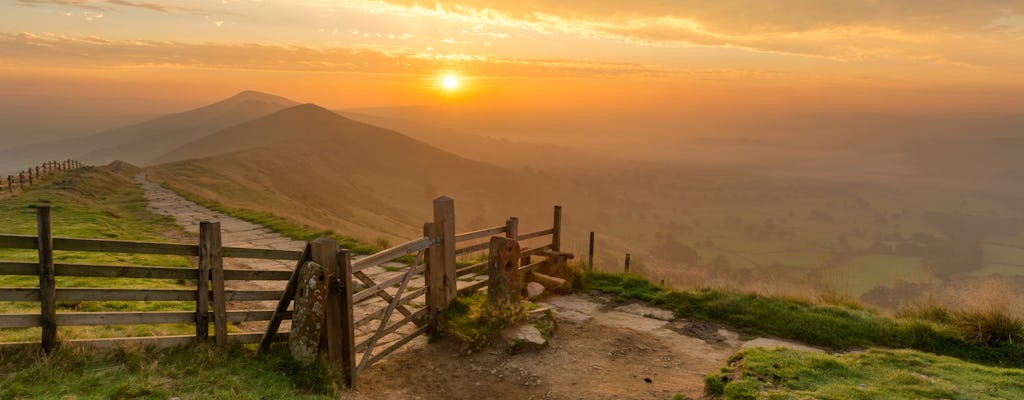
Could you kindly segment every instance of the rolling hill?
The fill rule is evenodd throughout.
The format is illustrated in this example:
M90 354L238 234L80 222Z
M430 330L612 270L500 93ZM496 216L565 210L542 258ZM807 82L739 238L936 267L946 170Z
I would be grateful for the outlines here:
M421 234L422 223L430 218L430 200L444 193L457 199L460 229L499 225L509 215L532 216L535 225L549 224L551 207L564 189L573 185L554 178L536 179L531 175L458 156L393 131L349 119L313 104L304 104L225 129L185 145L162 156L160 160L192 159L164 164L153 168L155 177L169 185L233 207L273 213L311 227L334 230L366 240L381 238L392 240L407 239Z
M138 165L149 165L159 156L184 144L231 126L263 116L297 104L291 100L258 92L246 91L219 102L188 111L167 115L139 123L80 137L15 147L0 152L0 171L17 169L51 159L75 158L90 164L103 164L115 160L122 160Z

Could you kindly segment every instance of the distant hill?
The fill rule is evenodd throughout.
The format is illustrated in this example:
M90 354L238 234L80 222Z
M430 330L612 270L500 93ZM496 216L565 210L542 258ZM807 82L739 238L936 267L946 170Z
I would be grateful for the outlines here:
M462 157L390 130L352 120L313 104L304 104L225 129L187 144L163 156L159 160L178 160L190 157L197 158L157 166L153 175L173 186L234 207L274 213L312 227L331 229L368 241L380 237L391 240L414 237L422 231L422 223L430 217L430 200L444 193L457 199L461 228L501 224L508 215L537 214L534 222L539 224L550 220L550 207L558 195L557 180L538 181L527 174ZM537 193L524 201L522 193Z
M15 169L52 159L75 158L90 164L102 164L118 159L139 165L148 165L161 155L182 145L227 127L272 113L299 104L291 100L263 93L246 91L219 102L192 110L168 115L124 127L108 130L87 136L15 147L0 152L0 170Z
M472 133L461 132L419 121L391 116L373 114L373 109L365 111L336 110L339 114L358 121L394 130L448 151L470 159L499 165L547 169L552 168L562 169L576 167L584 168L595 163L606 163L613 160L607 157L600 156L564 146L523 141L515 141Z

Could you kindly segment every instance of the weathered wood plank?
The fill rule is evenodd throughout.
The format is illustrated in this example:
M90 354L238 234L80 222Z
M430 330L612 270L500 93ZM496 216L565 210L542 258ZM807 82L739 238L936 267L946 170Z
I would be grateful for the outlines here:
M185 244L130 241L118 241L95 239L65 238L54 238L54 250L75 251L121 253L150 254L187 256L198 256L198 246Z
M520 267L520 272L523 274L534 271L536 269L544 265L549 261L547 260L543 260L533 263Z
M422 334L427 331L430 325L426 325L419 328L402 339L394 343L390 346L375 355L366 362L367 366L371 365L395 351Z
M489 248L489 242L484 242L473 245L468 246L461 248L455 249L455 255L461 255L481 251L485 250Z
M352 262L353 272L358 272L385 262L391 261L397 258L413 253L417 252L426 248L431 245L431 239L425 237L407 242L382 251L368 256Z
M107 349L125 346L163 348L187 346L196 344L196 338L192 335L174 336L129 337L121 338L83 339L66 340L62 342L62 346L78 346L99 349ZM261 339L261 333L233 333L228 335L228 342L246 344L256 343ZM38 346L39 342L15 342L13 343L0 343L0 348L11 348L31 346ZM286 331L275 335L274 341L285 341L289 335Z
M0 248L17 249L38 249L37 237L28 235L0 235Z
M518 240L526 240L553 234L556 231L552 228L553 229L547 229L523 234L519 234Z
M219 222L213 222L207 237L207 243L210 253L210 275L212 292L213 310L213 319L215 328L215 341L218 346L223 346L227 344L227 316L225 296L225 280L223 262L221 253L222 247L221 231Z
M191 323L195 322L195 313L190 311L156 311L152 312L64 312L56 314L56 320L59 326L129 325ZM41 326L39 314L0 314L0 328L13 328L36 327ZM225 320L232 323L269 320L273 314L273 310L247 310L243 311L227 311ZM281 314L284 319L289 319L292 315L292 311L287 311Z
M213 224L207 221L202 221L199 228L198 263L196 297L196 321L196 337L197 341L202 342L207 341L209 336L209 299L210 273L213 260L212 248L210 243ZM217 228L219 231L219 224Z
M93 277L126 278L159 279L195 279L196 269L188 268L137 266L89 265L85 264L55 264L55 276ZM38 264L34 263L10 262L0 262L0 275L34 275L38 273Z
M460 295L467 295L471 294L484 287L488 286L489 281L485 280L473 284L458 290Z
M41 326L41 315L37 313L31 314L0 314L0 328L15 328L36 327Z
M39 302L39 288L0 288L0 301L22 301Z
M444 292L441 312L455 299L457 290L456 277L457 264L456 257L455 228L456 224L455 201L447 196L443 196L434 200L433 205L434 223L440 234L441 240L440 246L442 255L443 281L441 288Z
M490 241L490 247L487 266L488 274L487 308L497 315L502 315L510 311L515 311L520 309L522 278L519 270L520 256L520 247L517 241L502 237L493 237Z
M402 274L381 282L373 286L362 290L352 295L353 302L357 303L375 295L379 291L392 286L401 282L407 274ZM415 275L423 273L426 269L426 264L415 266L411 275Z
M356 272L352 274L356 278L361 282L369 287L375 286L376 284L370 277L363 272ZM376 291L376 295L385 301L385 302L390 303L394 301L394 297L384 291ZM411 315L411 312L407 308L400 304L397 309L401 313L406 316Z
M343 379L349 388L355 389L358 381L358 373L355 367L355 361L356 353L354 349L354 343L355 337L353 301L351 292L353 271L350 253L347 249L343 249L338 252L339 263L338 268L339 279L337 280L340 285L337 289L342 300L341 317L342 346Z
M455 236L455 240L457 243L460 242L482 238L483 238L508 232L507 231L507 226L499 226L495 227L459 234Z
M544 246L533 248L529 248L522 250L521 254L525 257L535 255L539 255L544 252L551 250L551 245L549 244Z
M289 261L296 260L302 255L302 251L296 250L283 250L267 249L249 248L227 247L222 247L222 256L226 258L245 258L258 259L285 260Z
M561 244L562 218L562 208L559 204L554 206L553 215L552 242L551 246L552 250L558 251L562 250L560 244Z
M57 301L54 264L52 228L51 224L52 220L51 206L38 206L37 211L37 224L38 230L37 242L39 266L39 291L41 315L42 337L41 342L43 350L47 354L51 353L57 344L56 300Z
M424 236L430 238L432 244L426 251L425 257L427 266L425 277L425 286L427 295L426 306L429 310L427 316L432 335L438 333L440 328L440 320L443 316L443 310L447 305L444 299L444 292L443 288L444 280L444 270L443 251L440 244L440 232L436 224L432 222L424 223Z
M423 318L427 311L425 308L415 312L396 323L388 327L381 333L380 337L385 337L390 334L399 329L403 326L411 322L415 322ZM364 352L371 339L372 338L368 338L355 346L355 352Z
M302 266L307 262L311 260L311 245L307 243L300 257L294 270L289 277L285 290L280 298L260 343L258 353L264 353L269 350L271 344L280 326L281 320L289 305L293 300L298 285L298 281Z
M462 268L457 271L457 277L460 277L482 271L487 268L487 261L486 261L468 266Z
M292 273L292 271L282 270L250 270L224 269L224 275L226 280L262 280L285 281L289 280Z
M387 308L383 307L370 313L354 323L354 326L361 326L373 320L381 317ZM411 291L399 301L399 305L404 305L419 297L424 295L427 291L426 287ZM423 309L425 310L430 308L428 307Z
M376 332L370 338L365 352L361 361L356 369L356 377L366 367L378 340L384 336L390 318L394 311L399 305L398 299L389 303ZM401 294L406 288L411 279L416 273L416 268L411 268L405 273L396 293ZM354 350L354 343L352 347Z

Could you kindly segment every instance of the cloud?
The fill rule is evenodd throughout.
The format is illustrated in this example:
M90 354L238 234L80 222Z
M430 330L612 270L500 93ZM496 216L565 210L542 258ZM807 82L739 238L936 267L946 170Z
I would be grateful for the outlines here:
M182 68L328 72L349 73L404 74L420 75L450 68L455 65L466 74L506 78L521 76L586 77L633 76L663 76L668 73L656 67L636 64L565 60L502 58L432 51L416 52L410 50L387 51L369 47L338 47L320 48L286 45L207 43L190 43L167 41L137 41L111 40L90 36L41 35L22 33L18 34L0 34L0 51L6 61L42 67L81 68L148 68L159 67Z
M137 2L133 2L124 0L107 0L107 3L123 6L130 7L140 8L167 13L172 12L179 10L178 8L166 6L154 3Z
M110 11L116 9L116 6L143 9L165 13L184 11L193 11L193 10L180 7L172 6L149 2L138 2L126 0L108 0L102 1L80 0L17 0L17 4L25 6L36 6L51 5L73 7L96 11Z
M55 5L77 7L97 11L105 11L109 10L109 7L105 7L98 5L93 1L85 0L17 0L17 4L25 6Z
M969 64L973 61L963 53L973 53L977 44L994 49L985 59L994 58L993 54L1009 54L1015 52L1012 42L1024 39L1024 0L908 0L894 1L860 0L827 1L817 0L715 0L636 0L625 4L618 0L540 0L518 1L480 0L381 0L388 4L429 12L476 16L500 24L518 24L526 29L570 31L585 37L595 37L656 46L686 44L741 48L754 51L846 60L898 56L910 59L928 59Z

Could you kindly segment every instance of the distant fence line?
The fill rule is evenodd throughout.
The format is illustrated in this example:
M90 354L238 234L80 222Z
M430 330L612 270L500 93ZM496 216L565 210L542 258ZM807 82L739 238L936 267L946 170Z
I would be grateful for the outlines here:
M20 171L17 176L11 175L7 175L5 180L0 176L0 193L6 192L13 193L16 189L24 191L25 187L37 183L44 177L80 168L86 165L76 160L69 159L62 161L48 161L36 166Z

